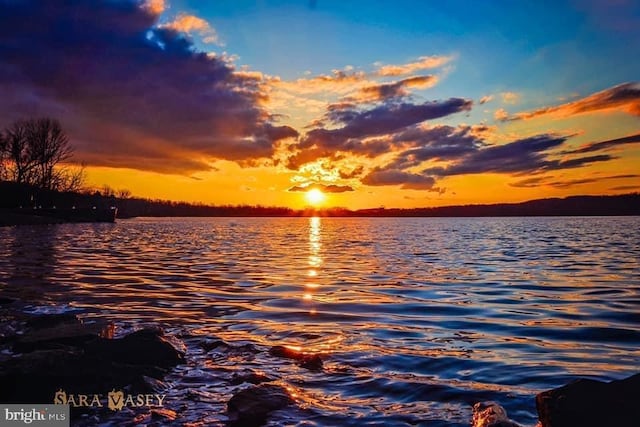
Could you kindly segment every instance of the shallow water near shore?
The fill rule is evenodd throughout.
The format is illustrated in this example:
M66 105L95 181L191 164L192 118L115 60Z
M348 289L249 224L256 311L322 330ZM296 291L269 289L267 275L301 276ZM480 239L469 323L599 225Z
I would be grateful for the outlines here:
M473 403L493 399L505 407L511 419L526 425L536 424L535 394L581 377L603 380L619 379L638 372L640 357L640 217L531 218L183 218L119 220L116 224L67 224L0 228L0 286L4 295L17 296L38 311L69 309L83 316L101 316L116 320L121 331L156 323L185 341L189 363L174 370L168 377L167 406L178 411L181 421L201 421L209 426L225 423L225 403L238 386L229 381L233 374L253 369L279 381L294 393L298 406L272 414L272 425L327 426L469 425ZM272 345L293 346L324 357L324 369L313 371L267 354ZM238 349L206 352L199 345L203 339L220 339ZM244 344L253 344L255 351L241 350Z

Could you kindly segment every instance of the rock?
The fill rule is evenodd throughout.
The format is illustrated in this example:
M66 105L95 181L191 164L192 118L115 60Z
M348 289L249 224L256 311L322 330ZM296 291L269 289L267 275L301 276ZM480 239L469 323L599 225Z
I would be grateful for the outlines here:
M247 355L254 355L259 352L254 345L249 343L241 345L232 345L220 340L206 340L200 343L200 347L206 352L209 352L215 350L218 352L224 353L230 355L238 356Z
M4 297L0 297L0 305L9 305L15 302L15 300L10 298Z
M506 411L503 407L495 402L488 401L486 402L482 402L476 403L473 407L472 427L520 427L519 425L508 418Z
M273 346L269 352L272 356L285 358L295 360L299 366L312 370L321 370L323 366L322 358L317 354L311 354L298 351L290 347L282 346Z
M237 385L245 383L258 384L266 382L270 382L274 380L273 379L264 374L256 372L249 370L250 371L239 373L235 373L230 380L230 384Z
M42 328L51 328L63 324L80 324L82 323L76 314L65 313L59 314L47 314L35 315L27 319L26 324L29 328L33 328L37 329Z
M238 427L243 426L258 426L264 424L270 413L283 408L295 402L285 387L273 384L261 384L252 386L237 393L227 402L227 410L231 425Z
M28 336L33 340L21 343L26 351L7 360L0 365L0 402L29 403L51 402L55 392L61 388L68 393L100 393L104 394L113 389L121 389L131 386L131 389L160 387L162 383L151 380L161 378L166 372L166 368L172 367L184 361L184 353L174 348L163 336L160 330L142 330L128 335L120 339L107 339L95 334L88 336L84 335L86 325L62 322L57 328L45 328L30 332Z
M640 393L640 373L622 380L612 381L608 383L585 379L579 379L561 387L540 393L536 397L536 403L539 419L539 424L543 427L561 427L570 426L591 427L614 426L637 426L640 419L640 408L638 397Z
M13 347L14 351L21 352L26 352L38 349L55 348L61 345L68 346L81 346L87 342L103 336L108 335L110 325L106 322L97 322L89 324L84 324L76 318L76 321L61 321L52 325L46 325L38 322L35 327L32 323L29 329L14 343Z
M198 345L206 352L208 352L214 349L221 347L225 347L228 345L221 340L206 340L202 342Z
M97 358L130 365L150 365L160 367L171 367L184 362L185 358L184 352L178 350L168 341L164 337L163 330L150 328L139 330L119 339L107 339L99 338L86 344L85 351L89 354Z

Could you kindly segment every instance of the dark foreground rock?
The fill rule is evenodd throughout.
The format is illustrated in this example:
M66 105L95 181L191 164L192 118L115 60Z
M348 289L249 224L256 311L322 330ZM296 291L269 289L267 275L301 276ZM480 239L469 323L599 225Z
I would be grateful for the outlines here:
M616 427L640 425L640 373L623 380L612 381L608 383L585 379L580 379L558 388L540 393L536 397L536 405L539 418L539 422L542 427L567 427L571 426L590 427L617 426Z
M231 425L235 427L246 427L259 426L265 423L267 418L271 412L284 408L289 405L295 402L285 387L274 384L261 384L252 386L237 393L227 402L227 411Z
M161 329L143 329L118 339L113 339L113 325L102 323L84 323L73 315L32 316L24 322L26 329L12 337L6 338L17 354L0 364L0 401L6 403L35 403L52 402L56 391L63 390L67 393L106 393L111 390L129 387L133 392L137 388L144 392L159 385L153 380L160 380L169 368L184 362L184 352L175 348L165 337Z
M312 370L321 370L323 366L322 358L317 354L311 354L298 351L289 347L281 346L275 346L270 349L269 353L273 356L295 360L299 366Z
M491 401L483 402L476 403L473 407L472 427L520 427L518 424L508 418L506 411L503 407L496 403Z

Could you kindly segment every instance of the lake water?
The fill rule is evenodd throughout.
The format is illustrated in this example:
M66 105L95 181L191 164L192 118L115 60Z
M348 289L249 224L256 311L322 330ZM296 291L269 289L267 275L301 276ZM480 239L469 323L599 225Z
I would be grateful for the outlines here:
M640 217L583 218L184 218L119 220L116 224L70 224L50 226L0 228L0 283L5 291L33 301L32 308L71 309L87 316L104 316L116 320L122 331L148 324L159 324L185 340L189 362L169 375L168 406L179 411L183 420L223 426L225 402L240 386L229 383L232 373L252 369L277 379L294 393L298 406L275 413L271 425L326 426L398 426L468 426L473 402L495 399L506 408L511 418L528 426L536 423L534 394L580 377L604 380L619 379L638 372L640 365ZM324 355L324 369L315 372L267 354L271 345L288 345ZM196 344L209 337L236 346L252 343L257 351L204 351Z

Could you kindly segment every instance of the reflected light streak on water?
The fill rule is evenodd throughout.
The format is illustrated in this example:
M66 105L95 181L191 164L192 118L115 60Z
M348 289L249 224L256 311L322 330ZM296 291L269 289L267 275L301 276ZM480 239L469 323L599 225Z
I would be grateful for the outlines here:
M517 422L535 423L534 394L580 376L608 380L636 373L640 356L640 217L624 218L351 218L133 219L112 223L0 228L0 281L4 293L84 310L86 314L118 319L122 328L134 328L147 323L160 324L186 339L191 363L174 371L169 400L189 403L188 420L224 421L224 403L233 389L224 381L230 374L250 367L278 379L297 394L301 407L276 414L273 425L363 425L469 425L471 403L481 400L498 400ZM286 360L270 357L267 350L273 345L293 346L325 356L324 370L314 373ZM204 338L221 339L233 345L254 344L258 354L203 353L197 343ZM195 393L201 400L186 399Z

